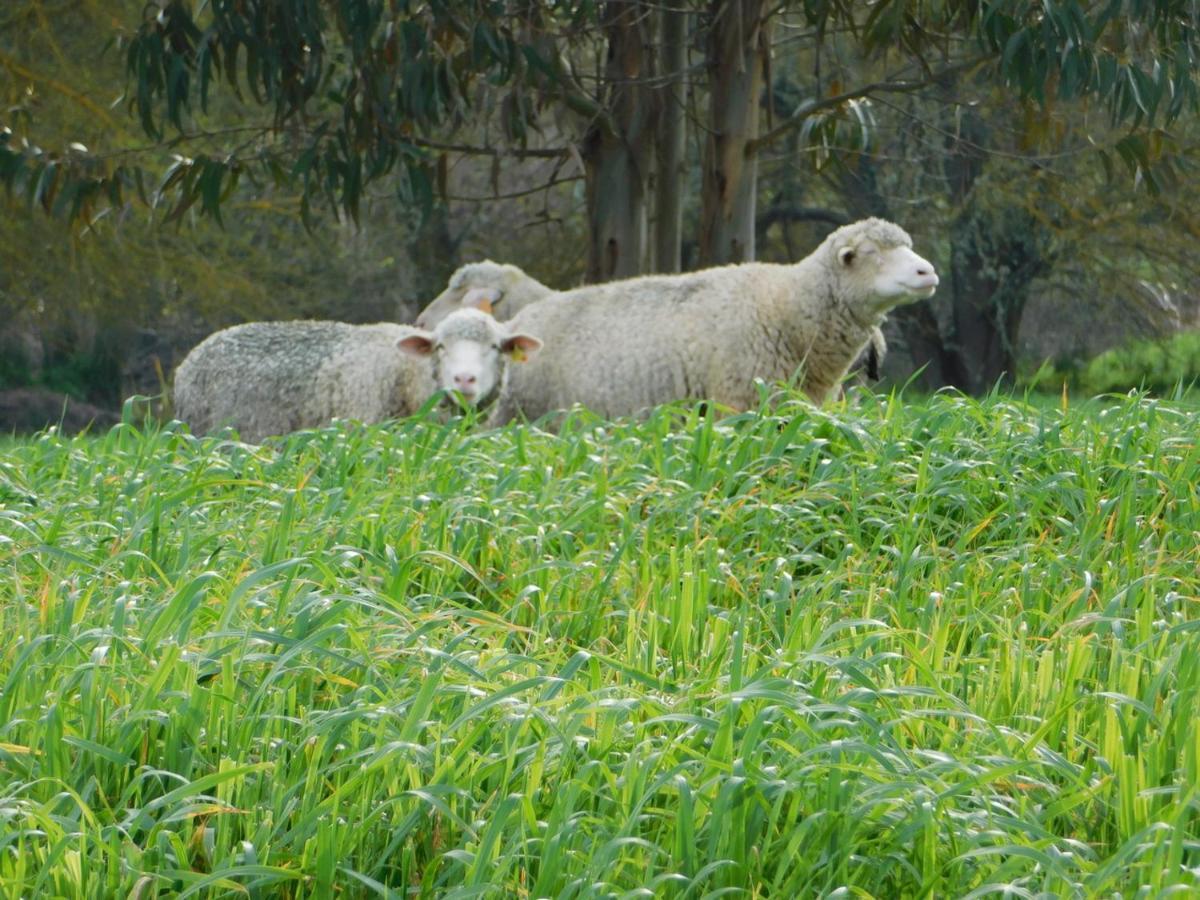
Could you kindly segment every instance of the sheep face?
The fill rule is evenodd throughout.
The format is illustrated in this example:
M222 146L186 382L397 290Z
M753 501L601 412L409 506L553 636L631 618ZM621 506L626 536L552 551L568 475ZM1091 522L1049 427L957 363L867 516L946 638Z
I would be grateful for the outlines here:
M867 302L874 312L883 312L892 307L932 296L940 280L932 264L918 255L908 246L882 246L865 239L854 246L844 246L838 250L838 262L843 271L867 289Z
M416 327L423 329L432 329L453 312L464 307L484 308L486 312L493 312L493 307L501 303L508 288L519 279L524 278L524 273L514 266L486 260L462 266L452 275L446 289L420 312L415 323Z
M406 336L397 343L400 349L413 355L429 357L432 364L432 373L437 389L463 406L488 407L499 395L506 381L509 361L521 362L541 348L543 342L530 335L511 332L479 308L459 310L444 318L432 332L421 330Z
M840 286L839 295L851 306L871 317L881 315L893 307L933 296L939 279L932 264L911 250L911 239L906 231L892 223L877 219L866 219L835 231L826 241L833 258L829 264L835 269L835 280Z

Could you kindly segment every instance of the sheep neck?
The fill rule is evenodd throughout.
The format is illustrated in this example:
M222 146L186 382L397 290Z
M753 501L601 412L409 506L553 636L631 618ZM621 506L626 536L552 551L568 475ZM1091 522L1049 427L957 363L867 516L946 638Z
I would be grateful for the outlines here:
M830 289L828 295L830 304L837 313L843 318L862 330L865 334L880 326L884 319L886 314L881 312L873 313L865 317L861 315L852 307L839 297Z

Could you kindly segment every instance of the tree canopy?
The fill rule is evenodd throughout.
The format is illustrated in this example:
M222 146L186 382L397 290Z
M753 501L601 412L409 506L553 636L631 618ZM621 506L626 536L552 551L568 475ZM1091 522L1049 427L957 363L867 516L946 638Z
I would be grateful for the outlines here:
M119 205L135 189L144 196L154 157L173 154L153 192L177 214L195 204L215 218L243 177L301 184L306 215L315 200L357 218L365 185L395 172L398 198L427 210L444 181L445 153L573 154L576 147L543 140L543 112L550 104L583 117L583 130L628 138L639 105L655 111L655 97L635 95L681 76L711 97L716 116L754 114L761 104L758 91L727 97L733 75L760 72L771 49L768 30L777 20L812 37L818 55L839 34L848 34L863 57L895 61L885 77L851 83L816 77L808 97L761 134L711 133L712 139L745 139L740 153L757 154L795 128L818 143L829 126L856 124L858 99L900 92L930 91L964 71L1007 87L1017 98L1042 104L1082 97L1100 100L1113 123L1128 123L1132 132L1112 149L1143 177L1166 161L1161 127L1196 105L1197 22L1190 2L937 2L799 2L774 5L755 0L724 0L668 7L646 2L439 0L427 3L313 0L258 2L162 0L147 5L118 42L128 82L124 102L153 143L144 149L95 147L76 141L49 151L17 138L9 127L0 138L0 179L46 209L86 218L101 201ZM694 41L703 44L704 64L681 74L658 66L656 12L692 15ZM216 96L223 91L238 99L236 115ZM467 141L454 144L453 135L470 130Z
M1033 283L1059 270L1067 227L1086 199L1038 208L1023 189L1004 197L988 191L997 172L1025 168L1037 188L1064 179L1101 193L1110 185L1151 194L1177 191L1192 154L1191 124L1179 125L1196 107L1197 18L1184 0L991 2L760 0L560 0L434 0L422 3L375 0L163 0L144 4L106 3L106 25L77 40L100 51L116 103L102 105L81 94L76 103L104 126L61 131L35 106L13 105L0 135L0 178L14 199L95 228L102 217L140 203L153 208L160 224L201 216L220 224L238 198L294 197L299 219L311 230L323 220L364 222L364 204L383 200L410 211L431 272L425 292L451 267L458 240L447 220L457 171L484 172L485 195L501 198L505 171L540 162L539 184L514 187L518 194L551 189L580 202L587 239L585 276L593 280L754 258L774 225L790 246L792 227L867 212L905 217L885 191L903 185L951 262L951 316L904 324L915 346L921 329L937 337L915 357L941 371L935 380L978 390L1013 365L1017 329ZM10 30L56 13L65 27L77 27L60 7L30 0L5 23ZM976 373L956 372L970 355L993 359ZM4 66L20 79L25 64L9 53Z

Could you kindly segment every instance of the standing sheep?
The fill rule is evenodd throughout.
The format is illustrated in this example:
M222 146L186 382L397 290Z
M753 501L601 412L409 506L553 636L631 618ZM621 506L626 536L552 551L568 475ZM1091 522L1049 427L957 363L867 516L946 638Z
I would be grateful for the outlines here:
M543 338L552 348L513 376L510 390L497 406L492 420L502 424L521 412L531 419L578 402L605 416L621 415L680 398L710 399L733 409L747 409L758 400L754 380L786 380L802 369L801 389L819 403L837 390L851 363L875 335L888 309L933 295L939 280L932 265L912 251L910 236L897 225L873 217L837 229L806 258L793 265L754 263L733 265L680 275L647 276L575 289L529 305L513 318L511 326Z
M431 329L446 316L463 306L473 306L485 302L489 304L488 310L499 320L508 320L529 304L546 298L555 293L552 289L539 282L514 265L496 263L489 260L462 265L451 277L445 290L422 310L415 323L418 328Z
M418 328L431 328L453 311L463 306L480 306L502 321L510 319L527 306L552 296L556 292L527 274L515 265L483 261L462 265L452 276L445 290L422 310L415 321ZM881 329L874 326L868 343L850 366L850 371L859 372L864 381L879 381L882 364L887 352L887 344ZM582 289L571 294L578 296Z
M235 326L213 334L191 351L176 370L174 390L175 415L201 434L226 425L236 428L244 441L259 442L267 436L325 424L334 418L350 418L369 423L411 414L440 389L458 390L469 405L485 405L493 400L505 378L507 362L513 351L495 352L510 336L508 330L477 309L461 309L442 321L433 333L388 323L357 325L326 321L259 322ZM427 357L435 345L447 362L435 371Z

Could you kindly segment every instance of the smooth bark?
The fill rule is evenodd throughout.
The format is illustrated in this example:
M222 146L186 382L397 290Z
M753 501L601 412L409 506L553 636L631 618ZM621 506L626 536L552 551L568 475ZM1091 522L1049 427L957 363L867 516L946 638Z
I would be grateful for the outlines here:
M659 58L659 112L657 120L654 237L653 242L655 271L672 273L681 271L682 201L684 178L685 138L686 60L687 12L681 5L672 6L664 5L659 12L660 53Z
M649 173L653 158L656 103L648 75L652 72L653 15L650 8L640 0L609 0L602 9L601 18L607 41L605 72L604 105L610 115L592 124L581 148L585 166L587 210L590 226L587 280L597 282L633 276L643 272L647 253L647 200Z
M755 259L755 211L757 187L757 156L751 144L758 137L760 100L769 49L768 4L763 0L712 0L706 41L710 96L708 134L703 153L700 265L712 265Z

